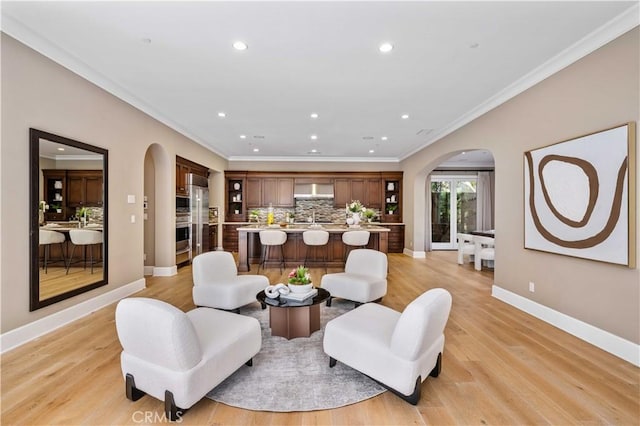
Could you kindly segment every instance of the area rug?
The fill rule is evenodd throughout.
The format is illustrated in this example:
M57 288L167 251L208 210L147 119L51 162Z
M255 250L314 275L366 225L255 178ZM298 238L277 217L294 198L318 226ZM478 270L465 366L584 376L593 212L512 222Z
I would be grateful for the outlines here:
M249 410L283 412L320 410L335 408L355 403L380 394L386 390L370 378L338 362L334 368L329 368L329 358L324 352L322 346L324 327L328 321L352 309L354 303L335 299L330 307L321 304L321 329L315 332L308 338L297 338L289 340L282 337L273 337L270 332L268 310L262 310L258 304L241 308L241 314L257 318L260 322L262 330L262 348L254 358L252 367L243 366L207 395L210 399L229 405Z

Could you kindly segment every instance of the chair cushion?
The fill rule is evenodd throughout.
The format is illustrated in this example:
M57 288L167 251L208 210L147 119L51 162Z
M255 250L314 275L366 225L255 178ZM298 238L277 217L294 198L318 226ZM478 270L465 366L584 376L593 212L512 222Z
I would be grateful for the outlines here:
M198 285L194 285L192 292L195 306L206 306L214 308L232 310L248 304L257 301L256 297L257 293L266 288L269 284L268 278L262 275L240 275L220 281L212 281Z
M427 291L409 304L402 313L395 327L391 341L391 351L397 355L411 361L415 360L431 346L443 333L450 311L452 300L450 293L443 289L439 288Z
M191 322L186 314L177 308L162 301L148 298L129 298L119 301L116 310L116 325L118 336L125 352L135 357L145 360L150 363L176 371L186 371L198 364L202 358L202 352L196 332Z
M321 287L330 292L332 297L336 297L363 303L371 302L385 296L387 291L387 279L368 275L343 272L339 273L325 274L321 280Z

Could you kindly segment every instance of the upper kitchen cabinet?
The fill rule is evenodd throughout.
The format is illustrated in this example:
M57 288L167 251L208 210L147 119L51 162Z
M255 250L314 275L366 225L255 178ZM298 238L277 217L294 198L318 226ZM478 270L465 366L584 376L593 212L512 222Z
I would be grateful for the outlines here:
M103 175L102 170L67 170L67 198L66 205L71 208L82 207L101 207L103 204Z
M199 164L176 155L176 195L188 195L187 180L187 175L190 173L208 178L208 168Z
M344 207L348 203L354 200L358 200L367 208L381 209L382 205L382 186L379 172L372 174L360 174L360 176L334 178L334 206L338 208Z
M66 184L66 170L59 170L54 169L50 170L43 170L43 195L43 199L48 206L49 204L49 210L45 210L45 219L49 221L54 220L66 220L66 215L65 213L67 200L66 195L67 191Z
M249 174L247 178L247 188L246 193L247 207L251 208L266 207L270 205L277 207L292 207L295 205L294 198L294 177L274 177L252 176Z

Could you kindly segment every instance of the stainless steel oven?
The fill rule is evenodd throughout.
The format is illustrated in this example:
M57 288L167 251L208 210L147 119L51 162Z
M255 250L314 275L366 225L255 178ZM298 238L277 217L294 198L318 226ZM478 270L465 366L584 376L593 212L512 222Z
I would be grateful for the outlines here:
M176 229L175 233L176 237L176 265L179 265L191 261L191 230L190 215L189 211L186 212L176 211Z

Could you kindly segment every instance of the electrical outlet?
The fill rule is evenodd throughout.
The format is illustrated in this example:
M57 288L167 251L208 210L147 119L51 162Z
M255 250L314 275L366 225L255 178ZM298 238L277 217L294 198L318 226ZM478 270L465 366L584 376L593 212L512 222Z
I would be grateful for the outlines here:
M529 291L531 292L535 292L535 283L530 281L529 284Z

